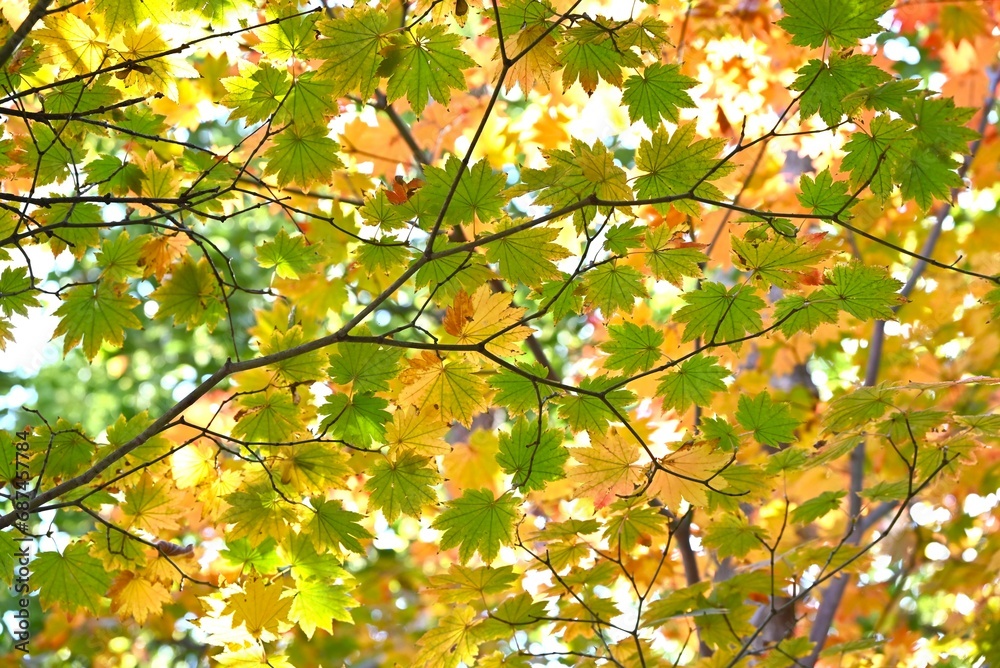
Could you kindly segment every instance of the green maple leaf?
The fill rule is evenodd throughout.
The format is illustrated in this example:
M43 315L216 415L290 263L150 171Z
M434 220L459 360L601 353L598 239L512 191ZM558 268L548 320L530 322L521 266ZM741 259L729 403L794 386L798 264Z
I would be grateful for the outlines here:
M66 547L62 554L55 552L46 552L39 554L31 564L31 586L38 589L41 603L44 608L48 609L57 604L68 613L72 613L81 607L94 616L99 615L101 598L106 594L112 579L112 574L105 569L101 561L89 555L89 545L81 540Z
M791 85L791 90L804 91L799 99L801 119L805 119L818 112L822 120L831 126L839 122L846 112L844 99L861 88L880 85L888 81L890 77L885 71L871 64L872 56L854 55L843 58L835 54L830 57L828 62L814 59L798 70L798 77Z
M661 117L675 124L679 123L678 108L695 108L695 103L686 91L699 83L696 79L680 74L680 67L676 65L666 65L655 63L627 79L624 85L623 102L628 105L630 119L634 122L641 119L651 130L659 126Z
M853 133L844 148L847 154L841 164L841 169L851 172L849 181L851 188L857 188L867 181L872 192L884 202L891 193L893 186L892 172L887 161L890 150L894 153L904 154L913 149L913 138L909 136L909 125L901 119L891 119L889 115L881 114L873 119L869 128L870 134L861 131Z
M112 155L103 155L87 164L84 168L87 175L87 183L96 184L98 193L102 195L112 194L118 196L126 196L130 191L140 193L144 174L136 165L129 163L124 163L118 158Z
M452 89L465 89L465 80L461 70L477 65L474 61L458 48L463 38L446 32L446 27L425 23L397 38L390 46L378 70L379 75L389 77L386 91L387 101L392 102L405 95L413 111L419 116L431 98L445 106L450 101Z
M93 460L96 449L95 444L87 438L79 423L73 424L60 417L52 430L48 425L34 428L27 440L32 452L40 452L49 453L45 465L45 475L52 478L65 477L75 475L85 466ZM40 459L36 465L42 465Z
M569 251L564 247L554 242L560 233L558 229L539 226L504 236L486 245L486 257L489 262L498 264L499 274L513 285L522 284L536 288L546 281L562 276L555 263L569 255ZM508 220L501 223L497 231L502 232L516 224L512 221Z
M632 312L636 298L647 298L648 294L644 285L645 277L637 270L629 266L612 261L599 266L587 273L584 282L588 302L595 308L599 308L606 318L617 311Z
M277 110L288 94L291 86L287 72L266 63L259 67L240 61L240 76L223 78L221 82L227 93L219 103L233 110L229 118L244 118L248 124L253 124L269 118Z
M654 276L660 280L665 280L679 287L683 284L683 277L697 278L702 276L701 264L708 262L708 257L701 251L705 246L701 244L679 241L675 241L675 233L664 224L647 230L645 239L646 253L646 262Z
M493 172L487 160L481 160L461 174L443 220L446 224L453 225L492 221L500 218L502 210L507 203L501 192L506 182L506 175L501 172ZM425 167L425 184L422 189L422 194L427 200L427 205L437 210L443 209L446 197L459 174L461 160L452 154L443 169L431 166Z
M513 415L519 415L534 410L539 410L541 396L545 395L531 378L502 367L498 372L489 379L489 385L498 391L492 401L504 407ZM517 364L518 368L526 374L539 378L546 378L548 373L546 368L539 364Z
M859 262L848 264L840 264L832 269L827 276L829 284L824 286L818 293L821 298L829 300L842 310L860 319L894 319L893 308L904 300L897 292L902 288L902 283L890 277L885 269L866 265Z
M368 447L374 442L384 442L386 423L393 418L386 410L388 402L371 394L355 393L350 396L343 394L335 394L330 396L325 404L319 408L319 413L326 416L321 423L321 429L329 429L336 438L342 439L355 446Z
M767 536L762 528L750 525L743 517L727 514L706 527L702 540L705 547L716 550L718 559L730 557L742 558L751 550L763 546L761 541Z
M521 417L514 425L510 433L501 433L499 440L499 448L496 459L503 471L513 477L512 484L516 486L523 492L543 489L548 482L561 479L565 476L564 468L570 452L562 445L563 436L560 432L541 428L537 420L529 421Z
M515 596L509 598L500 604L491 614L491 620L515 627L522 627L547 618L545 601L535 601L530 594L523 592ZM505 631L504 635L510 632Z
M873 387L863 387L835 398L830 404L829 409L824 416L824 423L828 431L836 432L851 427L860 427L869 421L880 417L889 409L895 407L892 401L895 397L895 390L883 383Z
M557 398L556 403L560 406L559 415L576 431L586 430L595 433L605 433L610 422L616 422L620 420L611 407L617 410L620 415L624 415L628 406L635 402L636 396L628 390L616 389L605 395L610 407L598 397L583 393ZM581 389L596 392L602 391L618 378L597 377L584 379L580 385Z
M441 538L440 547L445 550L458 546L460 561L465 564L477 551L485 564L490 563L497 557L501 546L512 542L514 524L517 517L518 500L508 492L497 499L489 489L466 490L461 497L446 503L447 509L436 518L431 527L444 532Z
M301 125L312 125L325 126L328 118L336 116L339 112L335 95L336 87L334 83L328 80L320 78L313 72L307 72L297 77L287 97L275 116L275 121L279 123L291 122Z
M82 259L85 253L99 243L99 227L95 224L104 222L100 208L91 203L77 204L57 203L43 210L39 217L45 226L58 226L57 235L50 239L49 246L55 256L68 248L77 259Z
M858 41L880 31L877 21L892 5L892 0L786 0L781 4L786 16L777 23L780 27L792 35L791 44L799 46L820 47L827 43L832 50L855 47Z
M482 254L470 253L456 253L427 262L417 272L414 277L417 287L427 287L434 292L435 298L446 304L459 292L463 290L468 294L474 294L476 289L495 277ZM434 251L446 251L456 244L439 240L434 243Z
M801 277L827 256L828 252L800 242L794 242L780 236L774 239L755 243L733 237L732 242L733 250L741 267L752 272L754 278L763 279L780 288L787 289L796 287L801 281Z
M287 503L268 481L250 485L223 497L229 506L219 519L220 522L235 525L226 532L227 540L232 539L246 538L251 547L258 546L270 538L280 539L287 535L291 524L296 523L298 519L293 506Z
M413 257L407 245L388 243L365 243L358 249L357 260L359 264L372 274L380 271L385 275L389 275L394 271L400 270L408 265Z
M687 323L683 336L684 343L700 337L707 342L718 343L737 339L748 333L756 333L762 329L762 320L759 313L766 305L752 287L738 285L729 290L721 283L707 282L700 289L681 295L688 304L676 312L673 317L676 322Z
M300 408L289 390L269 390L245 395L238 400L241 408L236 417L237 421L232 430L233 436L254 443L284 443L290 441L297 434L305 430Z
M851 196L848 192L848 183L844 181L834 181L829 169L825 169L813 179L807 175L801 175L800 180L800 192L796 196L802 205L811 209L816 214L820 216L831 216L842 214L846 207L851 201Z
M492 568L487 566L475 567L467 567L457 563L451 565L447 573L430 577L431 588L442 603L465 603L480 600L486 595L507 591L518 578L511 566Z
M348 10L342 18L320 22L317 27L324 38L313 42L307 50L307 55L324 61L319 70L319 74L335 83L333 96L338 97L356 90L360 91L362 98L366 100L372 96L379 83L378 70L384 60L380 52L389 43L388 14L379 9L358 8Z
M898 114L903 112L905 105L915 94L915 90L920 83L915 79L902 79L889 81L879 85L863 87L845 97L843 101L845 111L849 116L853 116L857 109L862 108L878 111L892 111Z
M773 404L769 392L763 392L752 398L747 395L740 396L736 418L740 425L751 431L754 438L761 444L776 447L783 443L793 442L795 438L795 429L799 426L800 422L792 417L790 407L785 403Z
M50 127L41 123L37 128L33 128L31 136L21 140L21 146L27 156L20 162L24 166L24 174L34 178L36 186L41 186L63 179L68 173L69 165L75 162L68 148L64 139L54 133Z
M807 524L812 522L839 508L841 504L841 500L846 496L847 492L843 490L827 491L822 493L818 496L803 503L794 509L791 515L791 522L797 524Z
M562 79L564 87L568 88L578 80L588 95L593 93L601 79L617 87L622 87L622 67L639 67L643 63L637 54L628 49L619 49L614 41L610 38L611 32L599 25L587 21L567 31L560 53L560 60L564 65Z
M929 97L926 93L914 99L907 100L900 112L901 118L913 125L913 135L921 145L929 148L943 155L955 153L964 154L969 152L968 144L979 137L978 133L964 126L978 110L970 107L956 107L953 99Z
M5 316L20 315L28 315L28 308L41 306L37 296L38 290L33 287L31 278L29 277L27 267L6 267L0 275L0 310Z
M318 627L332 634L334 620L351 624L355 623L349 610L360 605L350 594L348 588L343 585L316 580L308 580L296 584L294 599L288 613L289 620L296 622L310 640Z
M371 470L372 477L365 483L365 489L370 493L370 502L374 508L381 510L388 522L394 522L401 514L419 518L422 508L435 502L437 497L434 487L441 481L432 458L405 451L393 458L384 458L374 465Z
M800 331L811 332L824 323L836 323L838 311L836 304L829 300L824 298L821 292L813 292L809 296L793 295L784 297L775 304L774 319L779 324L778 329L788 337Z
M740 440L739 435L734 428L723 418L702 418L700 426L700 431L707 441L716 441L718 449L726 452L730 452L738 448L740 444Z
M96 255L95 259L102 268L102 279L114 284L130 279L143 277L143 269L140 265L143 261L143 248L149 240L148 236L144 235L131 239L127 231L123 230L112 239L107 239L102 242L101 249ZM0 278L0 291L2 291L2 278Z
M730 163L720 164L718 156L727 141L720 138L696 140L694 124L686 124L678 127L671 137L663 127L658 127L650 140L642 140L636 156L636 166L643 174L635 180L636 191L642 199L673 197L690 193L706 199L718 200L723 198L723 193L709 181L723 177L735 169L735 165ZM699 203L673 200L672 205L680 211L699 216ZM660 202L652 204L657 211L665 214L672 204Z
M267 570L260 570L262 574L275 573L282 564L288 566L296 583L310 580L327 582L339 580L343 582L353 581L353 577L331 555L318 553L309 537L301 534L291 534L286 542L278 546L277 554L274 559L276 563ZM272 563L269 557L268 566Z
M280 278L297 279L302 275L310 272L319 259L316 247L308 244L306 239L303 235L289 236L282 227L271 241L264 242L257 246L257 260L259 265L264 268L275 268L275 272Z
M204 324L211 332L219 320L226 316L226 308L218 282L210 264L204 257L196 261L189 255L183 263L174 266L170 275L150 297L160 306L155 315L159 319L171 317L176 325L185 324L189 330Z
M132 311L140 302L126 293L127 285L121 284L111 285L102 281L95 284L75 286L62 295L63 302L54 314L61 317L52 337L65 334L64 353L70 350L82 341L83 352L88 360L93 360L105 342L113 346L123 346L126 329L141 329L141 323Z
M639 371L646 371L653 367L663 355L659 348L664 342L664 334L650 325L639 326L629 322L619 325L609 325L608 330L612 339L599 345L601 349L610 355L604 362L604 367L622 371L623 375L630 376Z
M958 162L949 156L940 154L930 148L920 147L915 150L897 154L893 163L893 175L900 184L900 191L904 199L915 201L922 210L928 210L935 199L946 200L950 199L952 189L962 187L962 180L956 171L959 166Z
M661 514L659 508L650 507L645 499L635 499L628 498L615 501L610 507L610 515L606 523L602 536L608 543L611 550L616 552L619 548L627 552L634 548L642 537L662 535L667 532L667 518Z
M732 374L727 369L717 364L717 358L698 354L684 361L673 371L664 377L657 388L657 396L662 397L664 406L683 412L693 405L704 407L710 406L712 395L716 392L726 390L726 385L722 380Z
M368 198L358 212L362 218L368 225L377 226L384 231L392 231L405 227L407 218L404 211L401 207L391 204L387 198L385 189L379 189L374 196Z
M308 14L299 16L268 16L269 19L281 19L255 31L260 40L254 49L276 62L284 62L294 58L303 58L307 47L314 39L315 24L317 18L315 14Z
M18 546L13 537L14 531L5 531L0 533L0 569L3 569L0 579L9 586L13 586L14 578L15 555L18 550ZM10 438L4 431L4 437L0 437L0 444L5 446L6 442L3 438ZM6 446L0 449L5 456L7 452ZM11 442L10 453L14 457L13 445Z
M644 245L643 238L643 234L644 226L637 225L635 221L628 221L628 222L612 226L611 228L606 230L604 244L606 249L615 255L623 257L628 256L632 249L639 248Z
M314 500L315 513L307 526L306 531L311 537L318 552L323 553L329 550L339 550L340 545L353 552L364 555L365 550L360 540L373 538L372 534L357 522L365 516L344 509L340 501Z
M293 124L274 137L273 144L262 156L268 161L263 175L276 174L279 188L293 183L305 187L318 183L326 183L331 182L334 170L345 167L337 155L340 148L338 143L327 136L329 131L323 125L303 125Z
M332 380L339 384L352 383L352 388L355 392L370 393L388 390L389 384L398 372L401 353L400 348L364 343L342 343L337 346L335 354L331 356L329 372ZM367 329L361 328L358 335L368 335Z

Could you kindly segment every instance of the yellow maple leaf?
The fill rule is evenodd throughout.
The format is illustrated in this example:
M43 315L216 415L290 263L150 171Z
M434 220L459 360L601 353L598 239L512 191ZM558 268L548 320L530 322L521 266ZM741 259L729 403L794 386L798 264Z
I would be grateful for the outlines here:
M73 72L79 74L89 73L99 68L107 57L107 43L99 39L97 33L92 26L71 12L61 12L47 17L44 21L46 29L33 31L32 36L48 46L40 60L44 62L53 62L67 66Z
M111 608L121 619L132 618L141 625L145 622L149 615L159 615L164 604L172 601L171 597L168 591L160 584L138 576L132 572L126 571L119 576L110 588Z
M443 323L447 336L441 340L447 343L456 342L462 344L474 345L486 341L486 349L499 355L515 356L521 353L519 343L531 334L531 328L518 324L526 309L510 306L511 296L507 293L493 293L488 285L483 285L471 297L463 290L457 294L452 305L446 312Z
M144 530L155 535L177 529L177 518L180 513L168 486L165 481L155 482L149 472L145 471L137 485L128 490L122 510L127 518L131 519L130 527Z
M660 500L667 507L677 511L682 499L695 506L707 506L708 483L715 489L721 489L727 487L727 482L716 474L730 463L731 455L718 451L713 451L708 446L688 444L659 460L668 471L657 470L649 490L650 495ZM710 483L702 482L711 479Z
M411 408L397 410L393 415L392 422L386 426L385 441L393 455L405 449L411 449L421 455L433 456L448 453L451 449L451 445L443 439L450 429L441 419L439 412L432 409L419 410Z
M263 580L257 579L244 584L242 593L235 594L229 598L224 613L233 613L233 625L238 626L245 622L247 631L256 638L266 641L274 638L281 625L288 623L287 616L293 601L292 597L283 597L284 589L279 585L267 585Z
M418 642L421 648L415 659L415 666L452 667L462 662L472 666L478 652L478 646L484 640L474 632L477 623L475 612L470 606L463 606L442 619L435 627L428 630Z
M200 482L209 476L215 469L215 451L206 443L195 442L178 450L171 455L170 460L172 475L178 489L185 489L197 486Z
M638 444L631 437L620 434L617 429L611 429L607 434L594 438L590 447L571 449L572 456L578 463L569 470L568 478L577 482L576 493L593 499L596 508L604 507L615 500L617 496L630 494L642 478L642 466L636 463L640 456Z
M438 410L445 421L455 420L466 426L471 426L472 419L478 414L487 410L489 406L489 387L477 374L478 368L464 356L440 357L427 350L419 357L409 360L410 368L403 371L399 378L405 386L397 397L400 405L414 407L422 411L426 409Z

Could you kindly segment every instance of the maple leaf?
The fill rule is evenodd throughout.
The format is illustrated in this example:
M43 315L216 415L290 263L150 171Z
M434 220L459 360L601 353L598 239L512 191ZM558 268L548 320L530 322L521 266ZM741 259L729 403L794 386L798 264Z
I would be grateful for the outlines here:
M285 71L266 63L259 67L240 60L239 67L240 76L223 78L221 82L228 93L219 103L232 109L231 118L244 118L248 124L260 122L268 118L278 110L291 88L291 83Z
M459 548L459 559L465 564L477 552L487 565L497 557L501 546L511 542L519 503L510 493L497 497L487 489L474 490L470 489L464 492L461 497L446 503L447 509L436 518L432 527L443 532L440 544L441 549Z
M285 390L269 389L262 392L257 392L241 396L239 402L241 409L235 416L237 421L232 431L234 437L243 439L250 443L275 443L286 442L306 430L301 418L301 414L291 393Z
M752 432L754 438L763 445L778 446L783 442L787 443L795 440L795 429L799 425L799 421L791 417L791 412L787 404L783 403L777 404L773 403L768 392L762 392L751 399L746 395L740 396L739 405L736 417L740 425Z
M224 612L233 614L233 624L238 626L244 624L248 633L252 636L263 640L274 638L281 625L286 623L293 599L283 595L285 591L280 585L266 583L261 579L253 579L243 585L243 591L229 597Z
M861 88L880 85L890 80L889 75L878 67L871 65L872 56L852 55L845 58L833 54L826 63L820 60L811 60L799 70L799 76L791 86L793 90L802 91L799 101L800 109L800 116L804 119L818 112L822 120L831 126L839 122L846 112L844 101L847 96Z
M511 566L492 568L488 566L470 567L455 563L449 568L448 573L431 577L431 589L443 603L465 603L478 601L486 595L507 591L517 578Z
M533 378L546 378L547 370L539 364L517 365L519 373L507 368L501 368L498 373L489 379L489 385L498 391L493 401L507 408L512 415L519 415L539 407L541 400L541 391Z
M6 317L14 315L27 315L29 308L41 305L37 296L38 291L33 286L26 267L6 267L0 275L0 309Z
M233 524L234 528L228 532L229 536L236 538L245 537L252 546L256 546L268 538L281 538L286 535L290 529L290 523L296 519L294 508L289 506L279 494L268 482L245 487L228 495L224 499L229 506L220 518L220 522Z
M151 296L159 305L156 318L172 317L175 324L183 324L192 329L204 324L210 331L225 314L225 303L221 295L221 291L211 265L205 258L195 261L189 256L182 264L174 266L170 275Z
M833 49L853 47L859 39L863 39L879 31L877 20L892 6L892 0L786 0L782 7L786 15L777 24L792 35L791 43L799 46L818 47L828 44Z
M587 378L580 385L580 389L588 391L560 398L556 401L560 405L559 416L566 420L573 429L587 431L593 434L604 432L609 422L619 421L618 415L625 414L627 406L635 401L635 395L628 390L616 389L608 392L603 399L591 393L601 391L616 379L602 378Z
M816 520L837 509L841 506L841 501L846 494L846 491L840 490L824 492L817 497L808 500L796 507L792 512L791 521L798 524L807 524Z
M319 258L316 248L308 244L304 236L300 235L293 237L288 236L284 229L280 229L272 241L264 242L257 247L257 256L260 266L266 268L274 268L278 278L297 279L302 274L308 273Z
M502 433L499 440L499 451L495 457L505 473L513 476L513 484L523 491L539 490L544 489L547 483L564 477L564 466L570 452L562 445L563 436L560 432L544 429L538 421L530 422L523 418L514 423L510 434Z
M62 554L55 552L42 552L31 562L31 586L40 592L40 600L43 607L48 609L57 604L68 612L83 608L93 615L99 614L100 600L106 593L113 577L106 571L101 562L88 554L89 547L86 542L78 541L66 547Z
M452 305L447 311L442 323L448 336L443 338L445 343L453 342L469 345L484 343L487 350L499 355L520 355L520 342L532 333L530 328L519 324L525 309L510 306L510 296L503 293L493 293L489 286L481 286L471 297L462 291L457 294Z
M611 513L610 518L605 527L602 537L607 540L611 549L616 550L620 549L628 551L634 548L641 538L651 536L664 535L667 531L667 518L656 508L650 507L644 500L630 499L620 499L609 506Z
M371 504L382 511L387 521L393 522L402 514L419 517L423 507L435 502L437 497L433 489L440 479L436 469L431 464L431 458L408 451L401 451L393 457L382 459L371 469L371 477L364 486L369 491Z
M726 385L723 380L731 375L727 369L717 364L716 358L699 354L684 361L662 379L657 389L657 395L663 398L664 406L673 408L682 412L693 406L710 406L713 393L726 390Z
M645 240L646 253L645 251L646 262L656 279L666 280L678 287L682 286L683 276L698 278L702 276L701 264L709 260L703 251L704 245L690 242L674 241L675 235L665 225L647 230Z
M113 346L121 346L124 342L126 329L139 329L142 325L132 311L140 302L125 292L127 285L100 282L90 285L79 285L68 290L62 298L63 302L54 314L61 317L52 337L64 335L64 354L82 342L83 353L89 361L94 359L105 342Z
M644 284L644 277L639 271L627 265L610 262L601 265L588 273L584 280L590 304L601 310L605 317L609 317L618 310L630 312L636 299L649 296Z
M440 413L432 408L426 408L421 411L411 407L395 411L392 421L386 427L385 442L395 454L410 448L418 454L437 455L450 451L451 447L444 438L450 428L441 419Z
M370 532L356 522L364 517L357 513L345 510L340 502L318 500L313 503L315 509L307 530L318 552L324 552L328 550L339 550L340 545L353 552L363 554L365 549L359 541L373 537Z
M135 573L124 572L115 580L108 592L111 599L111 609L123 619L131 618L142 625L150 615L160 615L164 604L172 602L170 594L161 584L139 577Z
M144 530L154 535L159 535L177 528L177 508L175 499L173 499L165 482L157 484L146 470L141 477L140 482L128 490L122 509L123 513L131 520L130 525L136 528Z
M402 405L412 406L422 411L428 409L439 412L445 421L455 420L468 426L475 415L487 408L485 382L476 375L477 368L463 357L449 357L439 358L432 352L425 352L419 357L409 360L411 366L399 376L405 386L398 398Z
M814 270L815 265L825 258L830 253L814 246L797 243L780 236L772 240L750 244L745 240L732 238L732 246L740 265L753 273L754 278L765 280L778 287L786 289L797 287L801 282L803 276Z
M601 79L616 86L622 85L622 67L635 67L641 64L639 57L632 51L618 49L605 28L597 23L588 23L579 24L568 32L560 53L560 60L564 64L563 85L568 87L578 80L586 93L591 94L596 90L598 83Z
M679 509L682 500L699 507L708 506L708 484L714 489L725 489L729 484L718 475L732 462L732 456L724 452L716 451L704 445L686 444L658 461L667 470L655 472L649 491L667 507L673 509Z
M339 144L328 136L328 131L325 126L305 124L301 126L293 124L275 136L273 145L262 154L268 162L263 174L276 174L279 187L294 184L308 187L314 184L332 181L334 171L345 166L337 155L340 148Z
M575 493L591 498L598 509L609 504L618 496L630 494L642 478L642 467L636 464L640 457L639 446L631 436L624 436L616 429L612 428L603 435L593 437L591 445L585 448L573 448L570 453L577 464L569 469L567 476L577 485Z
M724 139L711 139L695 140L695 127L692 123L679 126L672 136L659 126L650 139L642 141L636 155L636 167L643 173L635 181L636 190L641 199L660 199L692 194L712 200L722 199L723 193L709 181L724 177L736 167L732 163L720 161L717 157L725 143ZM699 215L697 203L686 202L679 198L669 203L657 202L653 204L654 208L665 214L672 206L683 212Z
M325 39L316 40L307 47L308 56L323 60L319 74L330 79L336 86L332 95L337 97L358 89L364 99L371 97L377 87L379 77L377 73L383 61L381 51L388 43L388 16L380 10L361 8L355 8L347 12L342 18L320 22L317 29Z
M478 652L479 645L487 639L481 635L481 620L477 620L475 612L468 606L462 606L441 619L439 624L425 633L418 642L421 649L414 658L414 665L423 668L456 668L463 662L467 665L473 665Z
M459 49L460 38L456 35L447 34L443 26L424 24L394 40L384 52L385 60L379 65L378 74L389 77L385 95L390 103L405 95L414 113L421 114L429 98L446 105L451 98L451 89L462 89L465 84L462 70L474 66L475 62Z
M443 209L448 192L452 195L444 216L444 222L451 225L481 223L498 219L507 201L501 194L506 181L506 175L501 172L493 172L487 161L482 160L460 174L461 162L456 156L452 155L448 159L443 169L429 166L425 170L425 183L422 192L429 206L435 209Z
M686 342L700 337L710 342L734 341L748 333L756 333L762 329L762 321L759 311L767 305L756 293L754 288L739 284L728 290L722 283L708 282L702 285L701 289L682 295L687 304L673 315L675 322L686 323L682 340Z
M544 282L562 275L554 263L568 256L569 252L566 248L554 242L559 234L558 230L544 227L536 227L505 235L486 245L486 256L489 262L499 264L499 274L513 284L521 283L533 287L538 287ZM516 224L508 219L498 224L498 232L502 232Z
M319 408L319 413L326 416L319 427L324 430L330 429L335 437L343 439L356 447L368 447L374 442L383 442L385 437L385 425L391 415L385 410L389 403L384 399L363 393L355 393L351 395L337 394L330 396L325 404Z
M860 319L870 319L875 318L894 319L894 307L904 300L897 292L903 286L900 282L888 276L887 272L881 268L855 263L838 265L832 269L828 277L828 284L819 291L819 297L831 300L837 307Z
M702 540L705 546L716 550L718 558L735 557L740 558L746 555L750 550L764 546L762 542L767 536L761 527L750 525L742 516L726 514L708 528Z
M358 602L349 595L347 587L316 580L307 580L296 585L294 598L287 612L289 620L298 624L310 640L318 627L329 633L333 633L333 620L354 624L350 609L358 606Z
M663 333L648 325L639 326L629 322L620 325L611 325L607 328L612 338L599 347L610 356L604 361L605 366L612 369L620 370L624 376L630 376L639 371L648 371L663 356L659 348L664 342Z
M675 124L679 123L678 108L691 108L697 106L686 91L698 84L698 80L680 74L680 66L656 63L644 69L641 74L631 76L624 83L623 101L628 105L630 118L634 121L643 120L649 128L654 129L660 125L661 117Z

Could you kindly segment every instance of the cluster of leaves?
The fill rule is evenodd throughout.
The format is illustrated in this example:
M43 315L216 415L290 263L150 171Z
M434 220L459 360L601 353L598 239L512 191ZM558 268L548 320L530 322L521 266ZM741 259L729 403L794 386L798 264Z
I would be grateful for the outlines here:
M335 9L290 1L88 0L57 6L41 0L17 16L0 16L0 350L26 346L21 333L48 315L64 357L44 368L21 369L37 398L0 427L0 478L6 490L0 533L0 572L11 585L16 537L35 536L30 603L49 614L33 618L32 654L46 660L110 661L115 653L242 666L381 665L802 665L908 661L923 624L938 636L931 649L972 661L1000 648L999 593L986 579L1000 543L996 522L961 513L958 496L996 488L997 388L996 331L983 322L1000 314L999 238L986 211L951 206L967 179L988 199L997 177L979 164L1000 149L989 125L997 79L982 68L975 108L931 91L920 76L896 76L879 45L909 41L951 63L964 44L995 45L987 14L950 2L916 15L885 0L786 0L780 6L650 2L627 9L577 1L394 2ZM46 372L104 385L103 400L88 407L61 394ZM969 568L943 569L911 542L959 551ZM980 612L972 632L945 612L960 594ZM939 596L928 612L909 602L922 589Z

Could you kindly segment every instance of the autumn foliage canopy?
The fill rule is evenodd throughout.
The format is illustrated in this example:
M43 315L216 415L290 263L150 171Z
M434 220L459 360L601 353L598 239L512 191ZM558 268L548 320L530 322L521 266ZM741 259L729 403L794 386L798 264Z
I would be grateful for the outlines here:
M1000 30L993 0L651 0L417 0L340 4L280 0L6 0L0 18L0 573L6 592L0 651L38 666L712 666L1000 666L1000 527L995 513L1000 477L1000 239L996 92Z

